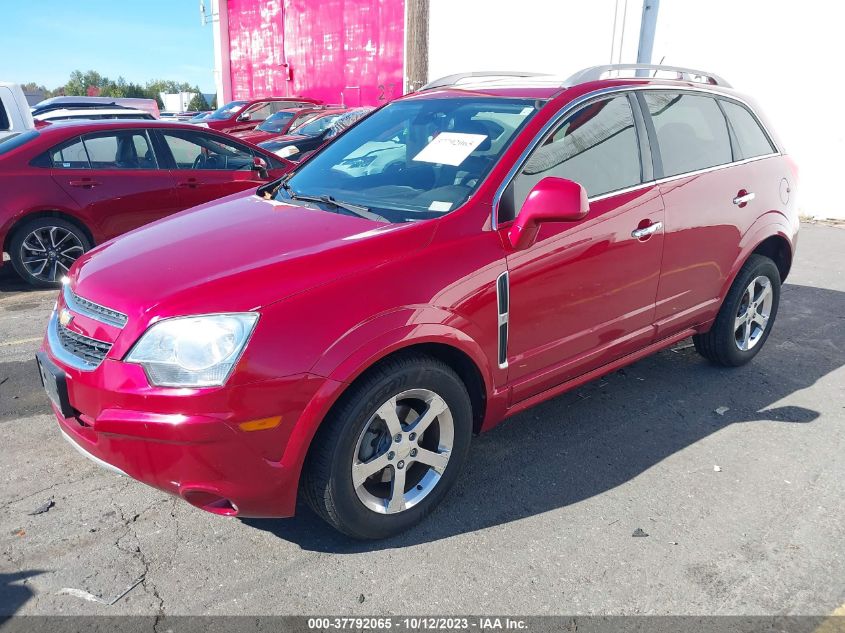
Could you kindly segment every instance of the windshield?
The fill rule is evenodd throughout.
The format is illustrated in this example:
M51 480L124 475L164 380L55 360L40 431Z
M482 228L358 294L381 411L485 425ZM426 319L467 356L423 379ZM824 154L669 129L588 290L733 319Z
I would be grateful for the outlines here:
M269 117L264 122L257 126L257 129L262 131L276 133L283 132L290 121L296 114L292 112L278 112Z
M34 130L31 130L26 132L13 134L6 137L0 140L0 155L4 154L16 148L21 146L38 137L40 133Z
M243 107L248 102L244 101L233 101L217 109L207 117L209 119L224 120L229 118Z
M340 113L327 115L320 116L305 123L300 125L290 132L292 134L307 136L314 136L318 135L330 127L333 122L343 115Z
M477 98L415 99L390 103L351 128L303 165L277 194L277 199L286 200L292 195L323 196L366 207L393 222L401 222L439 217L459 207L477 188L516 135L537 111L534 99Z

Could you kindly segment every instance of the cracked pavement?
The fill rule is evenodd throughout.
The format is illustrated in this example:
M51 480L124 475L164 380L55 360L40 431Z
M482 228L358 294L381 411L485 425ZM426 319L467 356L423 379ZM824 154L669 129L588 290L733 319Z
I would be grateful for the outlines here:
M0 272L0 551L0 615L11 614L357 614L827 614L845 602L845 388L845 228L808 224L802 228L797 259L784 291L776 325L767 345L751 365L731 371L712 367L681 344L517 416L473 442L469 464L455 490L424 524L404 535L379 543L357 543L334 533L303 507L294 520L229 520L207 514L165 494L97 467L65 444L49 411L33 360L56 293L27 290L5 270ZM59 592L65 588L80 589L110 602L140 577L145 580L110 607ZM45 513L29 515L51 497L56 504ZM650 536L631 538L638 527Z

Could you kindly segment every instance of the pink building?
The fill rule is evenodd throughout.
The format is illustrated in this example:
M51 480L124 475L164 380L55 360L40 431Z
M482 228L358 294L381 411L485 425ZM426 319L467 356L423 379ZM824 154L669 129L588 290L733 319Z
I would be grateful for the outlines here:
M405 0L216 0L213 4L217 88L220 102L252 97L302 95L321 99L328 103L342 103L349 106L374 105L402 94L404 86L405 18Z

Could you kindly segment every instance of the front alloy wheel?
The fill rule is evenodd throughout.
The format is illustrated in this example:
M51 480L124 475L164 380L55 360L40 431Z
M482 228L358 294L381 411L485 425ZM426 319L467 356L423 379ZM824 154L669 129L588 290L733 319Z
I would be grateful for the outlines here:
M358 440L352 465L352 479L358 499L368 508L378 513L391 514L401 512L416 505L435 489L447 467L454 442L454 426L450 409L442 397L427 389L411 389L390 398L369 419Z
M467 456L472 428L472 408L465 385L452 368L438 359L423 355L403 355L384 362L365 374L353 384L325 419L312 442L302 475L302 492L311 507L333 527L355 538L367 539L388 537L405 530L422 520L439 502L455 482Z

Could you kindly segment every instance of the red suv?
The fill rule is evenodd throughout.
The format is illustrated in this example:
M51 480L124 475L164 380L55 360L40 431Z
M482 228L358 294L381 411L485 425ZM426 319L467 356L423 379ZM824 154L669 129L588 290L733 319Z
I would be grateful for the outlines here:
M321 107L300 107L298 108L288 108L277 112L251 130L233 133L233 136L254 144L258 144L287 134L291 130L309 121L326 111Z
M76 448L100 462L216 514L258 517L291 516L298 491L327 522L355 538L386 537L418 523L459 478L473 433L489 430L504 418L691 336L702 356L719 365L741 366L761 351L775 321L782 283L789 272L799 225L794 203L796 169L750 101L707 72L672 69L672 79L602 77L629 67L597 67L565 80L539 76L464 75L447 78L372 112L283 178L252 193L230 196L138 230L84 255L70 271L37 359L62 432ZM364 167L348 159L391 154Z
M324 103L320 100L302 97L267 97L257 99L233 101L222 106L195 124L202 127L206 127L220 131L230 133L247 131L251 130L277 112L284 109L304 107L311 107Z
M20 277L36 286L56 286L75 260L92 246L167 215L236 192L254 188L284 174L292 164L258 147L210 130L201 130L194 126L150 121L85 121L54 124L0 142L0 186L5 194L0 199L0 243Z

